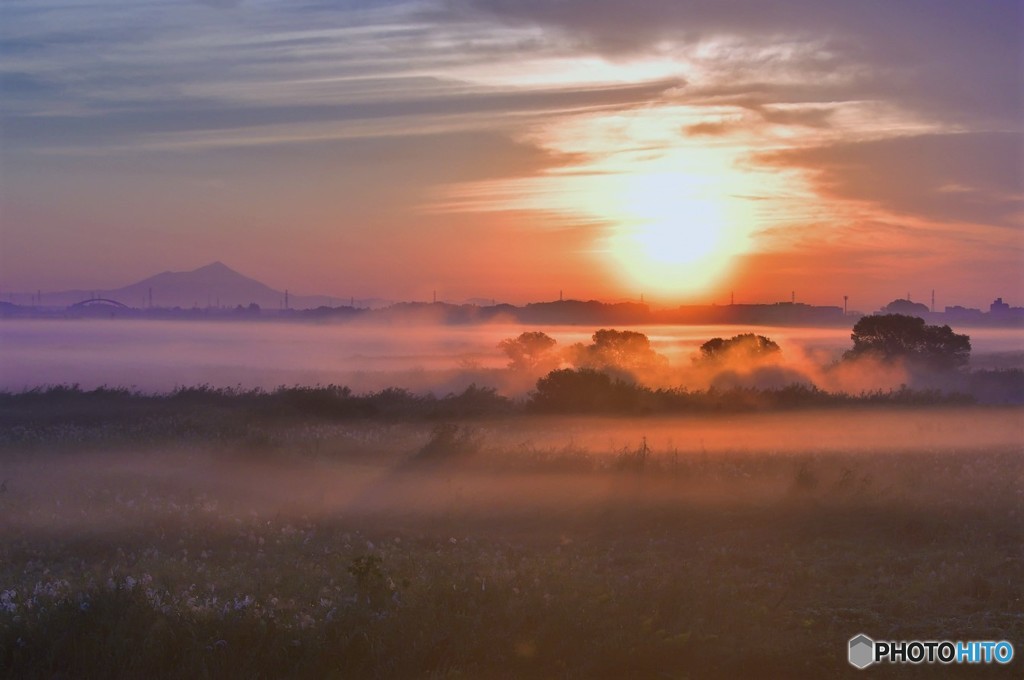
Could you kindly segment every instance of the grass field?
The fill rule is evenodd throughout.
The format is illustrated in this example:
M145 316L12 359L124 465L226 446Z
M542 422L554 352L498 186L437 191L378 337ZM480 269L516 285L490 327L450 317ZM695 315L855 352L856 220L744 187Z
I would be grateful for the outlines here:
M873 407L632 419L514 415L469 419L293 417L278 419L218 411L38 409L23 403L2 428L0 531L0 676L21 678L174 677L587 678L816 678L867 673L877 677L1021 677L1020 658L1007 667L878 667L856 672L846 661L846 640L861 631L876 639L1007 639L1024 655L1024 413L1018 408L932 406L928 408Z

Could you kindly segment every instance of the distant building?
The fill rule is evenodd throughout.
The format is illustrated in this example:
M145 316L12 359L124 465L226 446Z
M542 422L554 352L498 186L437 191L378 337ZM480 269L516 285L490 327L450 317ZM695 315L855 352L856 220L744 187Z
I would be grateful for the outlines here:
M957 305L958 306L946 306L944 312L945 320L950 322L959 323L977 323L984 320L985 316L981 309L969 308Z
M1004 302L1000 296L992 302L990 306L990 311L993 315L1006 314L1010 312L1010 305Z
M989 312L986 316L986 322L1000 326L1020 326L1024 325L1024 307L1014 307L1004 302L1000 296L992 302L989 308Z
M884 306L881 311L887 314L900 314L920 317L928 314L930 310L928 306L922 303L915 303L908 299L897 299Z
M742 324L783 325L816 324L835 325L848 323L841 306L813 306L802 303L779 302L771 304L689 305L680 306L674 310L665 310L654 314L654 321L662 323L699 324Z

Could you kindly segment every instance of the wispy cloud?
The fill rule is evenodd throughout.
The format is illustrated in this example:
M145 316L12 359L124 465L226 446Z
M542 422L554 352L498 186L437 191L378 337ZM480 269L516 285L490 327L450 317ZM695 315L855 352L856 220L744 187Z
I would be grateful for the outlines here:
M826 197L873 203L891 211L944 222L962 222L1024 228L1024 138L1014 133L960 133L899 136L884 139L787 150L763 154L758 160L769 165L806 168L818 193Z
M610 251L615 237L656 219L641 199L667 214L697 212L737 238L736 255L751 258L757 249L834 248L840 252L855 223L874 239L923 244L946 224L980 259L993 242L1013 248L999 233L1021 227L1024 83L1020 2L788 0L783 2L688 0L475 0L207 2L7 0L0 5L0 106L5 174L0 202L34 219L4 226L9 241L44 248L47 214L54 223L138 224L146 210L125 208L127 186L162 215L178 214L179 194L214 200L203 186L242 187L211 209L182 214L212 233L268 213L290 223L286 210L266 207L274 190L310 234L338 229L333 214L358 214L365 224L386 224L393 235L443 211L460 220L475 212L485 224L501 213L534 214L536 223L577 221L575 251ZM3 269L29 271L45 259L0 254ZM145 248L143 232L123 225L135 246ZM482 250L490 248L485 229L477 230ZM708 210L708 195L721 205Z
M631 55L665 44L722 45L711 57L728 68L730 58L749 66L777 70L790 58L803 75L815 70L827 78L856 76L852 98L880 97L898 100L940 118L980 118L992 123L1019 124L1024 82L1020 61L1024 8L1013 0L998 0L983 5L942 0L847 2L843 0L791 0L775 3L746 0L719 2L711 0L651 0L637 4L609 0L565 0L557 3L540 0L449 0L454 12L471 11L519 26L547 26L587 49L608 55ZM747 58L760 43L774 46L755 64ZM813 54L800 54L813 47Z

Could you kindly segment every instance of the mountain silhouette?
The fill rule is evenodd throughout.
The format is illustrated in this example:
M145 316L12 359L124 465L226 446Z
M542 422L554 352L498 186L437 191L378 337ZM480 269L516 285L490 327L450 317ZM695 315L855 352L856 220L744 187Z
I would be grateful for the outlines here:
M159 307L196 307L248 305L254 303L267 308L278 308L284 303L285 293L271 288L263 283L239 273L218 261L191 271L181 272L167 271L122 288L111 291L109 296L132 306L148 306L149 294L152 290L152 305Z
M111 299L136 308L156 307L163 308L224 307L247 306L254 303L265 309L279 309L284 306L286 294L250 277L245 276L219 261L189 271L166 271L121 288L102 290L74 290L48 293L43 297L46 305L69 305L94 297ZM322 296L306 296L288 295L288 307L298 309L327 305L336 306L343 303L339 299Z

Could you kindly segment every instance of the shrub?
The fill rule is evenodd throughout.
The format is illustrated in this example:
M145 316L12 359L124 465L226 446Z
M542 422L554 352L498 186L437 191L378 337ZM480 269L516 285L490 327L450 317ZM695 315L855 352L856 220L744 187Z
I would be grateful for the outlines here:
M563 369L557 370L538 380L536 392L531 393L528 405L532 410L556 413L573 412L596 413L632 413L649 406L653 393L647 388L623 381L600 371L585 368L580 370Z

